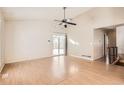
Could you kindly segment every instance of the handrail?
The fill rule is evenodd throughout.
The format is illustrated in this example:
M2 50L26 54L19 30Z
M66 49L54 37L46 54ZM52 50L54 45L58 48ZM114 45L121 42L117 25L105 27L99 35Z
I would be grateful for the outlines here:
M117 59L119 59L118 54L118 50L116 46L114 47L108 47L108 54L109 60L109 64L113 64L116 63Z

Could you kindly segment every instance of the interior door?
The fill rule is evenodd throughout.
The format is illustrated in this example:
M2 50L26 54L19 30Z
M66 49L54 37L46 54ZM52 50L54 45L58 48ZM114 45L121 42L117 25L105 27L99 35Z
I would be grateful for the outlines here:
M66 53L66 39L65 35L58 34L54 34L53 37L53 55L65 55Z

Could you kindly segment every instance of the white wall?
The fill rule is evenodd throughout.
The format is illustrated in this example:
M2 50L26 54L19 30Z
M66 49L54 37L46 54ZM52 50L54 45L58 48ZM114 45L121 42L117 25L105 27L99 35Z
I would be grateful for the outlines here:
M68 45L69 49L68 47L69 51L68 49L69 55L71 55L81 57L83 57L80 55L91 56L92 56L92 47L93 33L92 29L89 27L92 26L92 23L87 22L91 20L89 19L88 18L88 17L84 15L83 14L81 18L76 18L78 19L74 20L77 25L75 26L71 26L69 30L68 28Z
M76 17L74 21L78 24L76 25L78 26L72 27L69 29L68 30L69 34L68 32L69 40L69 54L72 55L80 57L83 57L80 55L87 55L92 57L89 59L93 60L98 58L97 55L98 55L96 51L97 51L96 49L97 45L95 45L96 43L94 39L95 39L94 34L94 29L104 27L106 27L119 24L124 23L124 8L94 8L84 13L79 16Z
M116 34L117 36L116 35L117 41L118 53L120 54L124 54L124 26L120 26L116 28Z
M4 65L4 60L5 58L4 51L5 53L4 48L4 39L5 41L4 37L5 39L4 30L4 18L1 11L0 12L0 71L1 71Z
M98 59L104 56L104 31L100 30L95 30L94 33L94 47L93 51L94 49L93 54L94 52L93 56L94 54L94 60L97 59Z
M43 20L29 20L21 21L17 20L19 21L6 21L5 30L6 37L5 48L5 55L6 63L16 62L26 60L41 58L48 57L52 56L52 42L50 43L49 44L48 40L52 40L52 36L53 32L55 32L62 29L56 29L58 28L54 25L53 21Z

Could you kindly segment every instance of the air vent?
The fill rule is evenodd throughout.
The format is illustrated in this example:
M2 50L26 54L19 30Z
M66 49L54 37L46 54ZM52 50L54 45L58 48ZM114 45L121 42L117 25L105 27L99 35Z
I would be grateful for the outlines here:
M91 58L91 56L85 55L81 55L82 57L86 57Z

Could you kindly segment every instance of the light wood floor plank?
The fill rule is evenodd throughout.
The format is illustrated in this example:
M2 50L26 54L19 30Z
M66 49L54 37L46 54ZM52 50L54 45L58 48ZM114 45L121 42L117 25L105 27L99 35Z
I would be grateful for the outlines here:
M49 58L45 59L41 59L29 61L14 63L9 64L5 65L5 67L2 72L2 76L0 78L0 84L22 84L42 84L47 85L62 84L94 84L124 84L124 67L119 66L115 66L109 65L109 66L102 62L96 61L89 61L72 57L69 57L59 56L57 57Z

